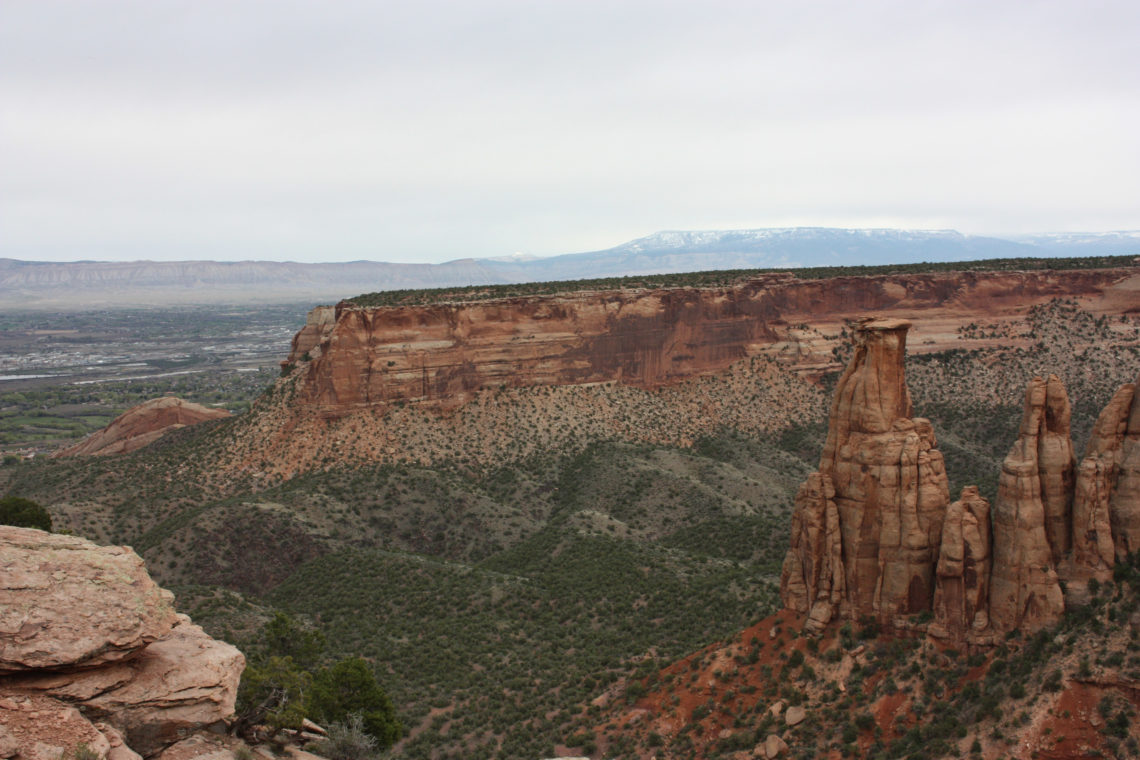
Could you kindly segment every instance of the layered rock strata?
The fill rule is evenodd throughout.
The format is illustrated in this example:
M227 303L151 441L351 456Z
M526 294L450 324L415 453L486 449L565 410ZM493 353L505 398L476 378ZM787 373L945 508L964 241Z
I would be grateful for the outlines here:
M1057 561L1067 553L1068 526L1071 515L1073 458L1069 430L1069 402L1059 378L1052 374L1048 379L1034 378L1029 383L1018 439L1002 464L993 516L993 561L990 594L990 619L999 630L1036 629L1057 620L1064 611L1064 601L1056 568Z
M818 472L812 474L799 489L796 497L791 536L791 547L786 556L781 575L781 584L785 592L785 605L795 611L807 614L809 628L819 630L830 621L834 612L845 599L845 577L838 511L834 500L835 490L828 477Z
M227 410L207 407L170 396L150 400L131 408L116 418L103 429L95 432L74 445L55 452L52 456L99 456L128 453L148 445L172 430L230 416Z
M976 486L966 486L962 491L958 500L949 504L944 521L936 570L937 580L933 606L934 620L930 629L935 635L960 639L970 632L980 634L989 627L989 588L992 557L990 513L990 503L980 495Z
M1129 270L1084 270L1064 272L968 272L799 280L789 274L766 275L735 287L567 293L563 295L394 307L362 307L349 302L313 310L304 328L297 334L287 364L304 363L293 402L334 416L363 407L411 400L450 408L467 402L479 389L547 384L560 385L612 382L652 388L724 369L737 360L773 350L789 340L789 327L801 321L839 332L845 320L869 312L939 313L952 322L981 308L998 320L1003 313L1023 315L1025 306L1059 297L1081 297L1092 312L1101 304L1117 313L1122 292L1131 293L1140 276ZM830 344L817 356L809 345L804 369L816 371L831 368Z
M840 541L838 558L832 546L803 540L790 551L784 568L782 588L786 605L794 609L810 608L809 626L816 629L837 612L856 618L870 616L893 624L897 618L930 609L934 593L934 564L949 494L942 454L937 450L933 429L927 420L911 417L911 404L903 369L908 321L864 318L855 330L855 355L839 381L829 419L829 432L818 471L802 489L793 521L793 537L803 533L795 527L816 523L822 497L833 492ZM826 599L811 595L814 569L842 562L843 583L830 585Z
M153 584L137 555L123 547L100 547L83 539L0 525L0 726L20 757L59 757L81 743L118 760L150 756L194 732L221 723L232 713L245 658L233 646L212 639L186 617L173 612L171 595Z

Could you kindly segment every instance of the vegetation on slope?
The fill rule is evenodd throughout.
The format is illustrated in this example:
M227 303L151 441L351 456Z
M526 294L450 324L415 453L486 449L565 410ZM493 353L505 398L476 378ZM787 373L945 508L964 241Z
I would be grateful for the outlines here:
M345 301L359 307L404 306L555 295L585 291L729 287L763 275L789 273L798 279L825 279L840 277L968 271L1018 271L1096 269L1130 266L1136 264L1134 255L1052 258L1015 258L939 263L931 262L867 266L810 267L791 269L754 269L712 270L699 272L496 285L484 285L433 289L391 290L359 295Z

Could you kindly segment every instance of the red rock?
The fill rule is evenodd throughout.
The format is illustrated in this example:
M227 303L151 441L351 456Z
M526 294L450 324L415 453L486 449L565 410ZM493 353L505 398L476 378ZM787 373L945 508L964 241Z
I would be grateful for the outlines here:
M1063 447L1056 438L1068 436L1067 417L1056 412L1068 406L1067 400L1059 397L1064 391L1056 377L1052 375L1048 381L1038 377L1031 380L1027 389L1025 407L1018 439L1003 462L993 514L993 561L990 591L990 622L998 631L1021 630L1032 631L1057 621L1063 612L1064 603L1046 525L1049 520L1047 503L1055 510L1063 495L1056 490L1064 476L1044 468L1064 467Z
M223 409L210 408L174 397L168 396L147 401L128 410L114 420L109 425L85 438L77 444L55 452L52 456L105 455L128 453L148 445L172 430L214 419L229 417L230 413Z
M797 501L798 535L805 536L804 526L814 525L826 511L817 496L825 482L833 487L844 563L843 600L837 607L818 596L812 602L813 628L828 617L821 603L851 617L873 616L891 624L899 617L930 610L934 591L934 566L949 492L942 454L937 451L933 429L927 420L910 417L912 409L903 366L908 321L863 318L854 333L855 353L837 385L829 419L829 430L820 465L818 485L804 487L805 500ZM834 550L822 553L823 542L810 540L811 530L789 554L785 567L788 582L781 585L784 599L794 609L802 608L811 583L798 580L834 561ZM833 594L837 585L833 582L827 591Z
M1126 421L1120 438L1119 453L1114 459L1116 463L1115 483L1110 501L1111 526L1117 559L1122 560L1129 554L1140 550L1140 400L1140 377L1133 385L1133 392L1127 416L1122 416Z
M318 306L308 312L305 326L292 339L291 350L286 363L292 363L311 360L319 356L321 343L328 337L336 323L336 308L332 306Z
M0 526L0 675L44 668L87 667L119 661L169 634L176 621L172 595L155 584L148 575L140 557L127 547L104 547L76 537L47 533L31 529Z
M979 493L976 486L966 486L962 491L959 500L949 504L943 525L937 569L937 580L933 606L934 622L929 629L932 634L962 640L970 631L981 632L988 628L988 594L990 577L991 547L990 504Z
M722 370L734 361L789 340L787 326L798 321L830 321L835 325L870 311L904 310L909 314L937 312L952 320L962 320L982 309L993 318L1063 295L1114 304L1122 285L1136 274L1128 270L1083 270L1059 272L964 272L800 280L789 274L768 275L734 287L566 293L561 295L411 306L365 308L343 301L330 313L327 306L315 309L295 339L289 362L300 361L307 352L314 359L299 378L295 402L337 416L363 406L413 400L448 407L463 404L482 388L615 382L653 388L689 377ZM828 353L815 357L809 349L803 360L817 370L833 361ZM888 415L894 411L866 408L868 414ZM889 403L889 393L872 397Z
M899 320L861 320L855 334L856 352L838 383L820 469L834 484L841 528L849 615L856 617L870 615L891 623L896 616L929 611L934 589L934 563L944 511L949 502L948 485L941 453L937 451L932 428L927 420L910 418L911 405L904 374L905 338L909 323Z
M813 473L801 487L796 497L791 536L791 546L786 556L781 575L781 594L785 607L808 615L806 629L813 631L820 630L827 624L845 597L845 582L838 512L834 500L834 490L829 479L819 473Z
M15 737L22 757L36 757L42 737L66 737L68 751L83 740L114 760L132 760L139 753L149 756L201 728L219 724L232 713L245 658L232 646L212 639L185 617L173 612L170 593L157 587L143 569L141 559L125 547L101 547L81 539L0 525L0 652L4 668L0 683L0 726L33 726ZM91 717L109 725L100 731L86 721ZM25 721L18 716L28 711L42 713Z
M1083 458L1077 471L1072 518L1072 556L1058 567L1058 571L1066 585L1066 595L1081 603L1087 600L1087 581L1094 577L1101 581L1111 578L1116 555L1112 526L1112 498L1118 479L1129 415L1134 393L1135 384L1125 384L1117 391L1096 420Z

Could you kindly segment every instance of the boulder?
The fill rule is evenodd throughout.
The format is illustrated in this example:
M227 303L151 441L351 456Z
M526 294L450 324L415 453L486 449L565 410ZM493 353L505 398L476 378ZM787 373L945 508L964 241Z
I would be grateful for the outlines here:
M785 722L789 727L793 727L806 720L806 709L802 706L797 705L787 708L784 715Z
M156 760L234 760L236 750L245 745L237 739L221 736L209 737L198 735L180 741L168 747L156 756Z
M56 759L82 742L110 760L137 760L141 755L150 756L203 728L214 727L232 714L245 658L232 646L212 639L186 617L173 612L171 595L153 584L137 555L124 547L102 547L78 538L0 525L0 654L6 669L0 676L0 724L8 733L0 738L17 747L20 757Z
M966 486L962 491L959 499L949 505L944 521L938 561L936 569L937 579L933 605L934 621L929 630L936 635L961 639L971 630L979 633L988 627L988 598L991 558L990 504L979 494L977 486Z
M788 746L784 740L777 734L769 734L765 740L763 747L763 756L769 760L776 758L788 750Z
M1064 603L1047 526L1051 521L1049 510L1058 510L1064 495L1057 490L1064 481L1064 475L1056 470L1065 466L1064 447L1057 439L1068 436L1068 417L1058 412L1069 405L1058 396L1065 392L1055 375L1046 380L1036 377L1029 382L1018 439L1003 462L993 514L993 559L990 590L990 621L998 631L1022 630L1033 631L1057 621L1063 612Z
M176 621L172 595L150 580L141 558L127 547L100 546L76 537L47 533L32 529L0 526L0 675L45 668L92 667L122 660L169 633Z
M38 692L82 705L86 714L109 723L123 731L131 748L148 756L198 728L221 722L233 712L240 675L244 667L244 658L235 647L213 639L185 616L179 615L179 623L167 637L148 646L134 659L94 670L13 676L8 685L21 690Z

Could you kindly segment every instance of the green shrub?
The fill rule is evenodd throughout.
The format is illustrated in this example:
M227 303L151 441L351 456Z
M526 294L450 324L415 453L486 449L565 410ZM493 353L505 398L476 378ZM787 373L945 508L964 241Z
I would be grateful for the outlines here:
M40 505L28 499L12 496L7 496L0 500L0 524L37 529L50 532L52 528L51 518L47 511Z

